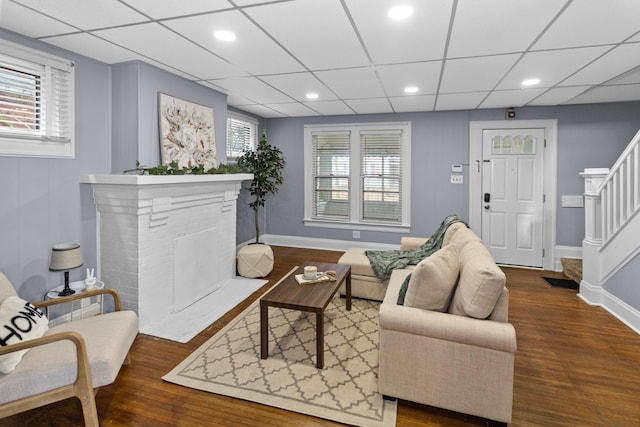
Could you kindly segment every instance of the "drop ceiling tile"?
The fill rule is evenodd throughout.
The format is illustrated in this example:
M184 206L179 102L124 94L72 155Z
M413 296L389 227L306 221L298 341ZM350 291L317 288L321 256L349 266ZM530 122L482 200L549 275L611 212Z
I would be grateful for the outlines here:
M318 100L334 100L338 98L319 80L311 73L298 73L294 74L284 74L259 77L264 81L278 88L294 99L301 102L308 101L305 94L312 92L319 95Z
M574 73L607 51L607 47L602 46L598 47L594 47L534 52L526 53L501 82L496 89L502 90L507 89L520 89L522 80L536 78L540 79L539 87L551 87Z
M315 73L317 77L342 99L374 98L386 96L383 89L375 73L372 69L368 68L356 68L326 71L320 71Z
M239 108L249 113L251 113L263 118L282 118L287 116L280 112L276 111L272 109L259 104L255 104L253 105L244 105Z
M347 0L346 3L366 48L375 64L387 64L401 62L412 62L439 59L443 57L452 8L452 0L416 0L403 3L412 5L414 13L407 19L399 21L390 19L387 15L388 10L396 2L388 0Z
M631 85L607 86L596 87L564 103L566 104L599 103L633 101L640 99L640 84L629 84Z
M211 51L249 73L255 75L296 72L305 70L295 59L279 46L240 12L236 10L202 15L162 22L168 27L184 35L206 49ZM212 34L217 30L226 30L235 33L237 37L233 42L226 42L215 39Z
M489 95L482 103L479 107L484 109L487 108L499 108L518 107L522 106L543 93L544 93L545 89L521 89L518 90L492 91Z
M640 43L633 43L619 46L609 52L591 64L562 82L562 85L584 85L599 84L618 76L619 76L640 65Z
M355 67L370 64L350 23L341 5L339 0L296 0L296 1L276 3L244 9L246 13L307 67L312 70Z
M25 7L9 1L2 1L0 8L0 27L6 29L34 38L45 36L75 32L78 29L41 14Z
M393 111L390 103L387 98L374 98L370 99L353 99L345 101L349 106L352 109L358 114L392 113Z
M528 103L526 105L534 106L538 106L559 105L571 100L573 98L590 88L590 86L573 86L569 87L559 87L550 89Z
M564 12L535 44L535 50L619 43L636 33L639 29L638 18L640 14L640 2L625 0L582 0L572 2Z
M525 51L548 24L563 6L564 2L553 0L519 1L507 0L480 1L473 0L459 0L447 54L448 58L489 55L495 54L519 52Z
M16 2L22 4L58 20L85 30L103 28L114 26L123 25L148 21L146 17L127 6L116 0L67 0L63 1L37 0L13 0Z
M151 61L135 53L95 36L88 33L78 33L63 36L49 37L43 40L48 43L97 60L108 64L112 64L134 60L143 60L150 63Z
M406 112L429 111L433 111L436 98L436 95L406 95L408 96L392 97L389 98L394 110L397 112Z
M204 80L236 76L245 74L242 70L224 61L156 23L149 23L105 30L95 31L96 35L119 45L128 47L137 53L160 63L173 65L183 72L193 76L193 78Z
M612 85L633 84L640 84L640 67L615 78L604 85Z
M225 79L211 81L212 83L221 87L230 93L250 99L252 102L260 104L282 103L286 103L294 101L290 97L254 77L241 77L237 78Z
M436 93L442 66L442 61L432 61L430 62L425 62L397 65L389 65L376 67L379 76L388 96L405 96L404 88L410 86L418 87L419 90L417 94L422 95Z
M297 102L291 103L269 104L264 105L287 116L292 117L318 116L318 113L310 109L301 103Z
M489 92L483 92L453 93L451 94L439 94L436 101L435 110L440 111L455 110L476 109Z
M481 91L492 90L505 74L513 65L520 56L519 54L509 54L483 57L447 60L445 65L441 82L440 91L445 93L466 92L477 92Z
M343 101L336 100L334 101L314 101L304 102L304 105L322 115L347 115L354 114L354 111Z
M165 0L161 1L155 0L121 0L125 3L145 14L155 19L159 19L194 14L216 11L231 8L231 4L226 0L191 0L187 1L181 0Z

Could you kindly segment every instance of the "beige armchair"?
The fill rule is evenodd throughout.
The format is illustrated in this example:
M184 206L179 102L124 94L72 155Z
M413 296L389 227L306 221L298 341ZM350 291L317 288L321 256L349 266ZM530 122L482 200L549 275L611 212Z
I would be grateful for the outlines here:
M38 308L42 308L62 303L100 295L111 295L114 301L115 311L53 326L41 337L0 347L0 356L29 348L15 368L7 374L0 373L0 418L8 416L75 396L81 401L85 426L99 426L94 395L99 387L112 383L116 378L123 363L128 363L128 352L138 332L138 316L132 311L122 311L119 296L112 288L85 292L32 304ZM11 284L4 274L0 271L0 304L8 297L17 295Z

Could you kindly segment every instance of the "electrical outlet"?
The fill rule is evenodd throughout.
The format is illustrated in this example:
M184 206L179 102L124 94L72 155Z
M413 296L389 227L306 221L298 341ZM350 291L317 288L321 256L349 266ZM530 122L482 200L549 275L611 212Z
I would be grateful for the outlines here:
M463 175L451 175L450 178L452 184L463 184Z
M353 239L360 239L360 231L353 231L352 234Z

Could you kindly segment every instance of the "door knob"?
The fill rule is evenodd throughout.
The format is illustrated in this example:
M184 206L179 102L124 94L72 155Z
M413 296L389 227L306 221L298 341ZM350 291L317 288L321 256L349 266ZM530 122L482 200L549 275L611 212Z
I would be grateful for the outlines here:
M489 210L490 209L490 205L489 204L485 204L484 207L485 210Z

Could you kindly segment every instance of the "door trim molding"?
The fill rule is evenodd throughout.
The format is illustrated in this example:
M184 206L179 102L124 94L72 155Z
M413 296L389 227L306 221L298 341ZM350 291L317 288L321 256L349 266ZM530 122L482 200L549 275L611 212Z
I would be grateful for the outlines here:
M524 120L502 121L470 121L469 151L469 226L477 235L482 236L481 205L476 198L482 195L482 136L484 130L511 129L529 129L533 128L544 129L546 142L544 153L543 191L545 196L545 202L543 208L543 269L548 270L554 270L556 233L557 183L557 120Z

